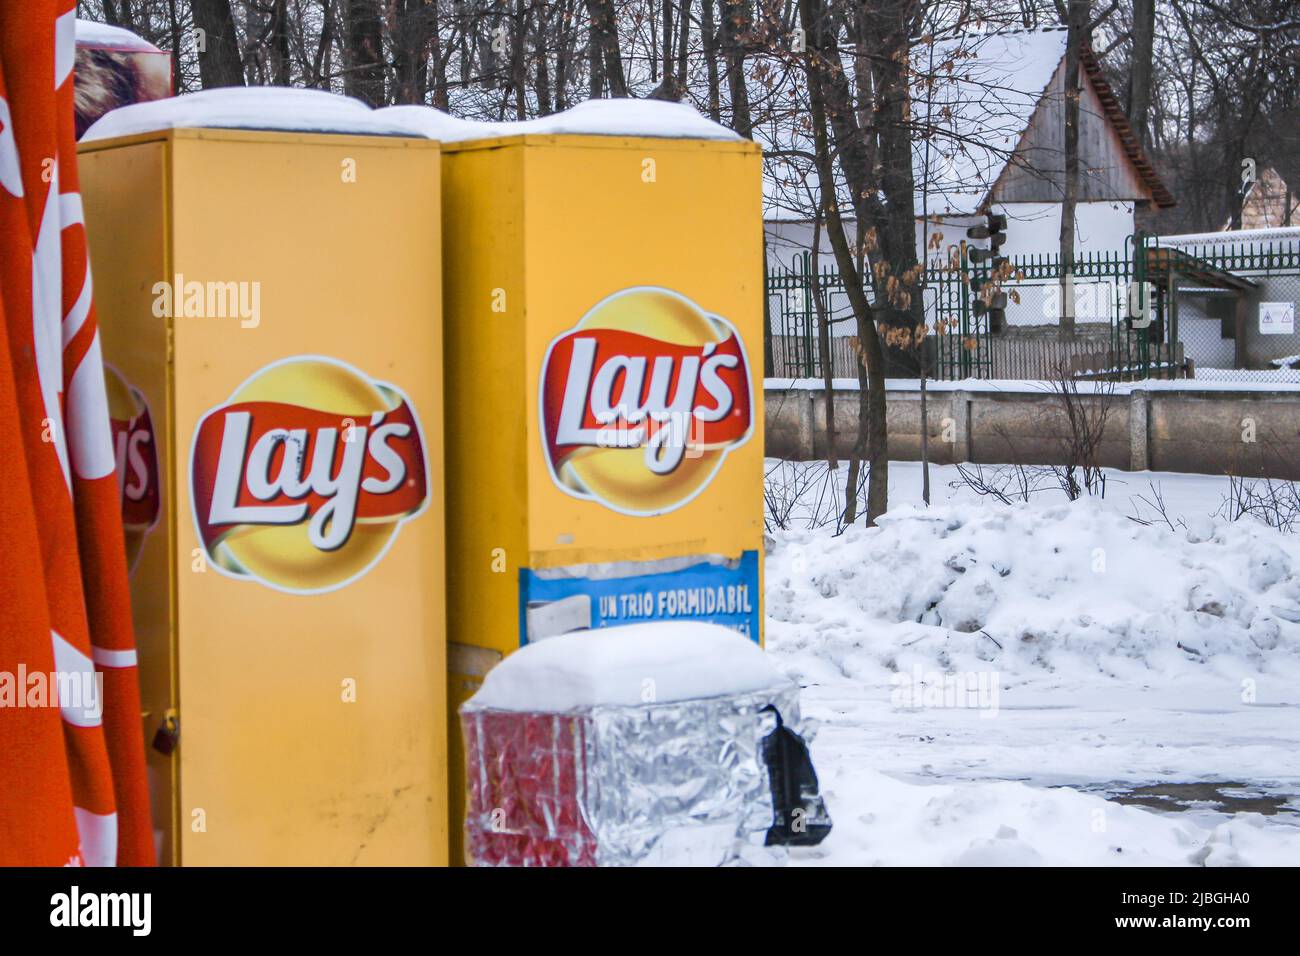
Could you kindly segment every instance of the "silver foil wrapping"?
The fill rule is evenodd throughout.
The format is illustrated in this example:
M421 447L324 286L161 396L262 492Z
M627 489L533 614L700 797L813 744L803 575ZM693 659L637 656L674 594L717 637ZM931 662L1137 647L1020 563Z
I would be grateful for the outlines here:
M761 742L775 727L775 719L762 708L772 704L792 729L803 734L796 684L786 683L760 692L628 707L602 706L561 714L523 713L476 706L472 700L460 709L466 743L469 796L465 842L471 861L478 865L771 865L786 862L785 848L764 846L774 816L769 774L762 757Z

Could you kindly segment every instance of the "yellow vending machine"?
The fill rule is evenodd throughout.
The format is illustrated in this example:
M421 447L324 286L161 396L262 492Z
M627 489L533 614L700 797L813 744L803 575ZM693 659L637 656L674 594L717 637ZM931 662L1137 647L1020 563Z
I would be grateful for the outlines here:
M82 143L79 160L126 519L155 819L163 863L190 865L445 864L447 851L440 162L438 144L416 138L192 128L136 133Z
M443 143L443 255L447 397L447 495L450 719L498 659L529 642L576 630L652 621L699 620L725 624L761 642L763 273L759 147L745 140L501 132L497 136ZM452 781L452 857L459 860L463 820L464 779ZM459 728L451 724L452 774L464 774Z

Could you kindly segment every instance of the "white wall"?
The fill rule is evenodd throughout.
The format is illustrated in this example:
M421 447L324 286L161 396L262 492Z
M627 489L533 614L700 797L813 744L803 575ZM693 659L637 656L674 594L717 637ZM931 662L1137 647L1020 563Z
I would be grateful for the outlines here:
M1056 256L1059 250L1060 204L1049 203L996 203L993 210L1008 215L1007 240L1000 251L1007 256ZM1134 211L1132 202L1110 201L1077 204L1075 256L1105 253L1113 256L1131 254L1125 240L1134 232ZM1015 285L1020 301L1008 302L1007 325L1021 328L1056 325L1060 312L1060 286L1056 280L1032 280ZM1080 325L1100 325L1113 323L1123 291L1113 279L1091 281L1081 278L1075 280L1076 320ZM770 221L765 223L768 267L789 269L794 259L811 248L813 228L807 221ZM984 216L953 217L938 223L917 223L918 256L929 250L926 259L947 258L948 250L966 238L966 228L984 222ZM834 293L828 298L832 317L841 320L832 326L833 335L855 335L849 304L842 293ZM779 332L783 326L780 316L802 308L801 297L791 294L772 297L773 322ZM821 230L821 269L838 271L825 229ZM933 290L926 297L926 313L934 318ZM935 235L939 236L937 250L933 245Z
M1011 256L1054 254L1058 252L1062 205L1055 203L1009 203L994 205L994 210L1008 215L1007 241L1002 248L1002 253ZM1075 256L1105 252L1125 252L1125 240L1134 232L1134 210L1132 202L1121 201L1079 203L1076 207Z
M1055 203L1010 203L993 205L994 210L1008 216L1007 241L1001 250L1009 256L1055 254L1059 248L1060 205ZM1076 207L1076 255L1105 252L1125 252L1125 240L1135 231L1133 202L1109 201L1080 203ZM795 255L811 248L813 231L811 222L795 220L769 220L765 224L768 246L768 265L788 268ZM982 216L948 218L938 224L917 222L917 240L918 256L923 253L936 234L940 235L938 252L931 247L927 259L941 253L966 238L966 229L983 221ZM819 249L827 267L834 267L834 257L824 228ZM846 229L851 230L851 222L846 222Z

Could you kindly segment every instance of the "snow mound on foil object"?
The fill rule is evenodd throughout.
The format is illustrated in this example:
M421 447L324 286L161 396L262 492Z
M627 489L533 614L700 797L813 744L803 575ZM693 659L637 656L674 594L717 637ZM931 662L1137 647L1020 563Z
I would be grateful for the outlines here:
M258 87L254 88L219 88L151 102L134 104L111 111L93 124L82 138L82 142L179 128L212 128L398 136L410 137L416 135L404 127L383 118L359 100L318 90Z
M508 122L481 122L457 118L430 107L418 106L394 106L375 111L378 116L402 126L412 133L445 142L454 142L524 135L592 135L737 141L743 139L737 133L707 119L688 105L657 100L615 99L597 99L584 102L562 112L531 120Z
M802 730L797 687L779 672L761 649L742 635L714 624L672 622L643 624L560 635L524 647L489 672L481 689L460 711L467 757L466 849L476 866L768 865L786 862L785 847L765 845L775 817L770 775L762 745L775 726L774 707L790 729Z
M787 686L789 682L763 650L741 634L719 625L694 622L669 622L640 624L564 634L528 645L493 668L470 703L476 708L539 713L563 713L603 706L638 706L648 702L667 703L710 697L734 696Z
M127 50L145 53L162 53L159 49L143 37L137 36L130 31L104 23L97 23L93 20L77 20L77 46L96 47L107 50Z

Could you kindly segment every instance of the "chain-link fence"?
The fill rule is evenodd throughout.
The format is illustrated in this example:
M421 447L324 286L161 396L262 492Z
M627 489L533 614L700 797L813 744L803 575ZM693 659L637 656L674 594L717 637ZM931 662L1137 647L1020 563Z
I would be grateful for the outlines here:
M925 271L922 295L929 329L928 372L934 378L1054 379L1062 375L1104 379L1185 378L1246 382L1300 382L1300 333L1294 318L1300 296L1300 229L1275 231L1266 238L1250 233L1227 233L1209 237L1130 237L1123 249L1078 256L1066 276L1058 254L1013 257L997 286L1006 294L1005 315L993 318L980 305L982 288L993 279L987 264L971 262L963 244L946 260L932 259ZM832 377L857 377L857 327L838 272L822 265L814 277L809 254L802 253L787 267L769 272L767 289L775 376L822 378L819 321L827 321ZM1062 322L1063 304L1073 298L1073 318Z
M1300 383L1300 330L1294 319L1300 297L1300 230L1277 230L1165 239L1148 244L1148 260L1158 265L1157 275L1163 282L1156 295L1164 300L1160 315L1168 324L1167 335L1179 348L1194 379L1248 383Z

